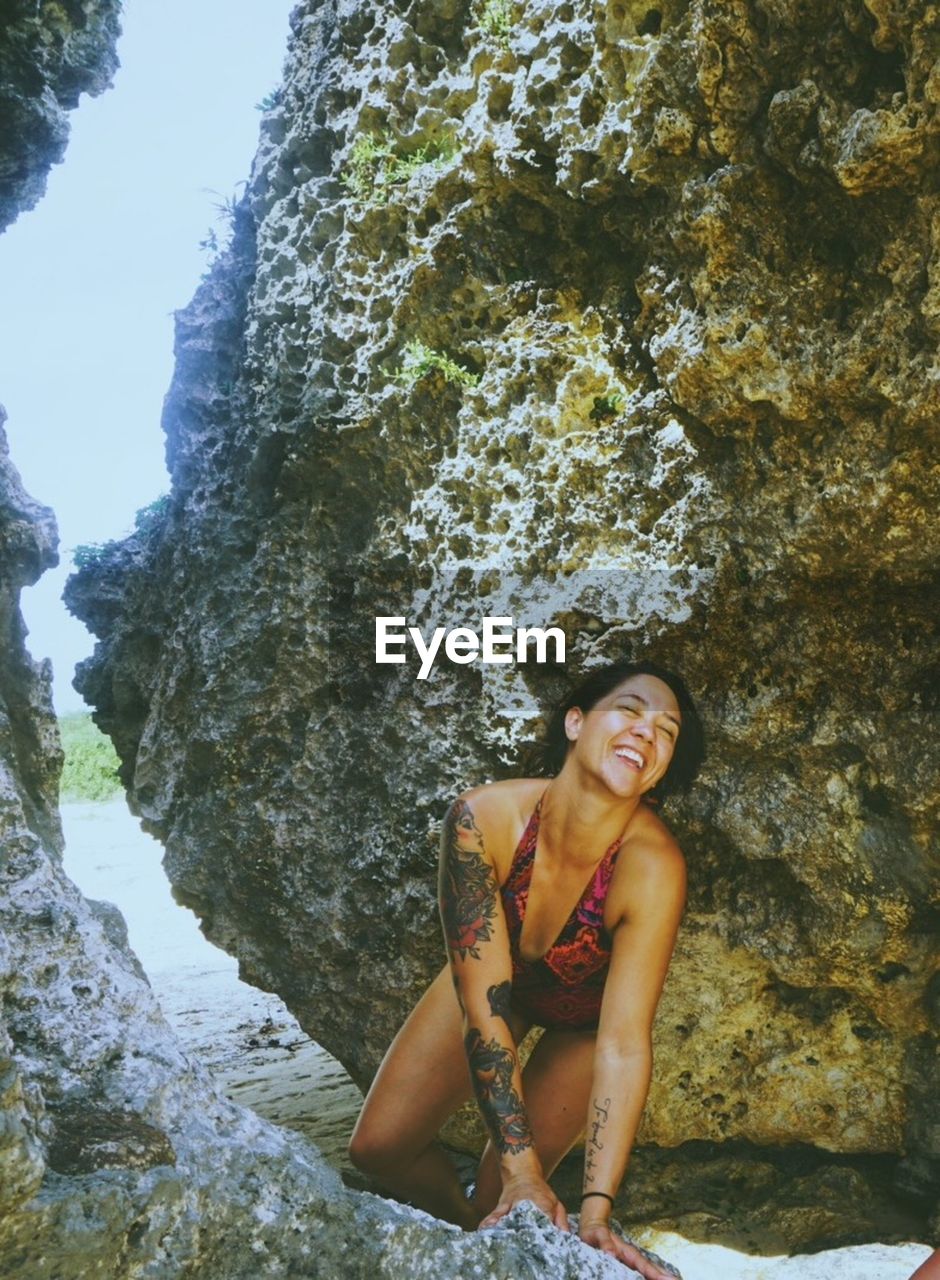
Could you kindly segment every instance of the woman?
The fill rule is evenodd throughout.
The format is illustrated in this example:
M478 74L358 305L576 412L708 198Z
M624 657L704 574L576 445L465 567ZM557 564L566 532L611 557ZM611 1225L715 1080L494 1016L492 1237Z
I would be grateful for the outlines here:
M650 662L620 662L595 671L555 709L542 749L542 776L497 782L467 790L447 810L441 841L440 904L449 960L400 1030L377 1073L350 1142L350 1158L397 1196L467 1229L491 1226L522 1200L531 1201L567 1230L567 1213L546 1180L581 1134L585 1135L584 1179L579 1228L581 1239L629 1264L650 1280L667 1275L609 1229L610 1213L642 1113L651 1075L651 1027L684 906L686 877L682 852L652 806L692 782L704 757L702 728L694 705L680 678ZM452 1163L434 1139L446 1118L474 1093L490 1134L471 1200L467 1200ZM522 1072L516 1047L533 1024L546 1028Z

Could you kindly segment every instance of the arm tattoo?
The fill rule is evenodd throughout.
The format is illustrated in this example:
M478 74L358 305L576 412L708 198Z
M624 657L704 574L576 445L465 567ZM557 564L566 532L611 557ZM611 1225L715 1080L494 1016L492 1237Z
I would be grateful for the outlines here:
M495 1017L501 1018L510 1027L511 989L511 981L506 980L496 985L491 985L487 991L487 997L491 1014Z
M514 1054L496 1039L484 1041L479 1029L471 1027L464 1038L473 1086L483 1116L492 1135L495 1146L501 1155L514 1155L533 1146L533 1139L522 1099L513 1087L512 1079L515 1062Z
M600 1103L596 1098L591 1102L595 1113L594 1118L590 1125L591 1133L586 1146L585 1159L585 1186L588 1187L593 1182L593 1177L596 1172L596 1156L604 1148L604 1144L600 1139L600 1135L608 1121L611 1098L607 1097Z
M453 958L465 959L469 956L479 960L478 943L491 939L496 907L497 886L493 870L484 856L482 835L477 827L470 806L465 801L457 801L448 810L442 834L439 891L442 918L446 940Z

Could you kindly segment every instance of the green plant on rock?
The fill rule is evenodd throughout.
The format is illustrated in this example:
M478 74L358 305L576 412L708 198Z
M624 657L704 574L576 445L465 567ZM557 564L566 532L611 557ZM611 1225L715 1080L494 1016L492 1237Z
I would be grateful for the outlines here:
M169 494L162 494L152 502L137 510L134 519L134 530L144 532L148 531L169 512L171 499Z
M390 134L369 133L357 136L350 153L348 167L340 176L340 180L357 199L383 204L387 199L391 185L405 182L419 169L432 165L442 167L456 155L456 145L452 137L430 142L410 153L397 154Z
M239 198L237 194L237 187L248 185L243 181L236 184L236 190L231 196L226 196L212 188L202 189L220 198L212 203L212 207L216 212L216 226L209 228L204 238L199 241L199 249L208 255L208 270L201 275L203 280L208 278L209 272L218 258L230 247L234 234L239 204ZM221 228L221 235L217 232L216 227Z
M512 0L482 0L478 7L478 18L481 29L505 48L509 48L509 40L513 27L513 7Z
M98 561L108 551L115 545L115 540L110 540L103 543L80 544L71 549L71 553L74 566L78 569L83 568Z
M147 534L158 525L169 511L171 499L169 494L164 494L135 512L133 528L132 532ZM71 549L73 564L78 570L98 561L119 544L119 539L112 539L101 543L80 544Z
M263 97L259 102L255 104L255 109L262 112L268 111L279 105L280 101L280 88L276 88Z
M603 396L595 397L593 407L590 415L590 419L599 420L615 417L623 409L624 397L621 391L610 387Z
M478 384L480 375L474 373L458 364L450 357L429 347L419 340L412 340L404 347L404 360L402 365L395 373L395 379L410 387L422 377L435 370L440 371L447 381L466 387L473 387Z

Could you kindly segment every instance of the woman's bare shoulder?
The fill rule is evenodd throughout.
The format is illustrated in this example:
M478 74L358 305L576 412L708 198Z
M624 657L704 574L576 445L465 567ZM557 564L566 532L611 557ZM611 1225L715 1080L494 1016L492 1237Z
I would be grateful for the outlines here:
M516 844L548 780L544 778L518 778L485 783L465 791L457 798L471 810L476 824L490 843L503 847Z
M619 861L631 864L634 871L638 869L638 864L652 873L668 877L683 877L685 873L685 860L679 845L670 829L658 814L648 805L642 804L638 809L625 837Z

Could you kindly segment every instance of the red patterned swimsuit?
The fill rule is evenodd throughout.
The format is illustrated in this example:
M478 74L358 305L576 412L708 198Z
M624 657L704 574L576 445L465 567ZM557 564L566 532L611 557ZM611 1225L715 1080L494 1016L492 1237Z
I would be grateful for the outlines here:
M611 952L611 937L603 923L604 904L622 839L618 838L606 852L581 897L554 943L540 960L527 963L520 954L519 947L534 862L540 816L541 796L517 847L508 877L500 889L508 927L512 962L512 1005L526 1018L543 1027L557 1026L581 1029L596 1029Z

